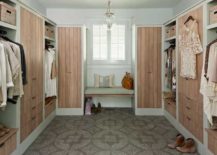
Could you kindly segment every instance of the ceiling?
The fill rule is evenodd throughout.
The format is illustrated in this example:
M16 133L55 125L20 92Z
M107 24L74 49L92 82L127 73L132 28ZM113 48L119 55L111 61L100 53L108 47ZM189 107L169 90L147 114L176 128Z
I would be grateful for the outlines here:
M111 0L112 5L112 8L118 8L123 9L132 8L169 8L174 7L177 3L181 1L182 0ZM107 6L107 0L38 0L41 4L42 5L47 8L106 8Z

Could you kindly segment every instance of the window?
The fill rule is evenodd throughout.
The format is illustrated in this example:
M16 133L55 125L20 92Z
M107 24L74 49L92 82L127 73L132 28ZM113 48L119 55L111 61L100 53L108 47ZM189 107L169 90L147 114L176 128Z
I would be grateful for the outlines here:
M97 60L116 61L125 61L126 59L125 40L125 25L118 25L114 24L111 30L112 31L107 31L107 25L103 24L105 25L93 25L93 60Z
M96 60L106 60L108 57L107 40L107 26L105 25L93 25L93 59Z
M125 26L123 25L114 25L112 30L111 33L111 59L114 60L125 60Z

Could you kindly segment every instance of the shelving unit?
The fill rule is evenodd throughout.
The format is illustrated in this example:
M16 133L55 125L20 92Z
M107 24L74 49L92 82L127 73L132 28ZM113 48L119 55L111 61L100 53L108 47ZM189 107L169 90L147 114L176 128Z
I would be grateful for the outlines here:
M175 68L176 64L176 37L177 39L176 32L176 20L172 20L165 24L164 29L164 50L162 55L163 57L163 64L162 62L163 70L163 90L162 90L164 94L170 94L169 96L173 97L171 98L167 98L167 100L164 96L164 107L167 112L174 118L176 119L177 117L176 93L177 92L172 89L173 85L172 84L172 75L177 73L176 72L176 70L174 74L173 69L174 66ZM168 75L168 71L165 71L170 68L167 68L166 70L166 64L169 56L170 57L171 61L171 69L170 67L171 75ZM174 46L174 48L173 50L169 52L169 51L166 54L166 50L170 49L168 48L173 48L170 46ZM170 56L167 55L169 54L170 53L170 54ZM169 83L168 81L170 81L170 85ZM170 78L170 80L167 79Z
M211 23L210 20L210 7L217 6L217 1L215 0L207 0L205 6L205 15L207 18L207 20L205 24L206 26L206 34L205 45L209 44L211 42L216 39L217 39L217 22L215 23ZM210 129L210 124L205 115L204 121L204 125L206 129L205 131L206 145L209 151L211 151L208 153L216 155L217 153L217 130L214 130Z
M45 19L44 24L44 45L45 49L48 44L54 46L52 47L56 48L56 24L50 21ZM44 119L46 119L50 114L56 110L56 106L57 98L55 97L51 97L47 98L45 93L44 95ZM45 92L45 87L44 90ZM57 56L57 52L56 55ZM57 57L55 58L57 59Z

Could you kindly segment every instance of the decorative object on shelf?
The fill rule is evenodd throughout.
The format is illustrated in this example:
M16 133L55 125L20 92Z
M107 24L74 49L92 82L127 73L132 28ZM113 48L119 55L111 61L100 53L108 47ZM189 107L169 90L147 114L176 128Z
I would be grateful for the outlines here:
M108 3L108 5L106 13L105 12L107 26L108 30L111 30L113 23L114 14L115 13L111 12L111 1L109 0Z

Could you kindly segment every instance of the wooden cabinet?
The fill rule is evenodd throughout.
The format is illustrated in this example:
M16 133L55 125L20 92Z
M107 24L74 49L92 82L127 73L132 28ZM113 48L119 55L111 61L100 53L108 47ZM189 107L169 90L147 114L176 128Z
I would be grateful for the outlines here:
M178 57L179 65L178 89L179 101L179 120L183 126L187 129L197 138L202 142L203 142L203 100L202 96L199 91L200 89L201 73L202 69L203 55L201 54L197 55L196 62L196 79L190 79L184 78L180 76L181 57L180 48L179 50L179 59ZM202 7L199 8L190 12L183 16L178 19L179 33L180 34L185 21L190 15L194 17L198 22L199 27L199 33L201 41L202 43L203 39L203 11Z
M171 100L172 99L166 99L164 100L165 106L165 111L166 109L168 113L169 112L175 119L176 117L176 102Z
M27 77L28 83L24 87L24 96L22 97L21 108L21 142L42 122L43 116L43 60L43 19L27 10L21 7L21 21L20 25L21 31L21 43L24 47L26 59L27 73Z
M217 146L216 148L217 144L217 131L213 130L208 130L210 129L207 130L208 134L208 149L213 153L215 154L213 155L217 155Z
M9 155L15 151L17 145L15 144L17 144L16 135L17 129L10 129L10 132L4 136L0 138L0 155Z
M62 27L58 28L58 46L59 60L58 91L59 98L58 103L58 107L61 108L81 108L82 103L82 95L81 91L82 83L82 51L81 47L82 45L81 34L82 32L80 27Z
M138 95L137 93L138 108L161 108L162 106L161 95L161 49L162 31L160 27L138 27L137 30L137 89Z

